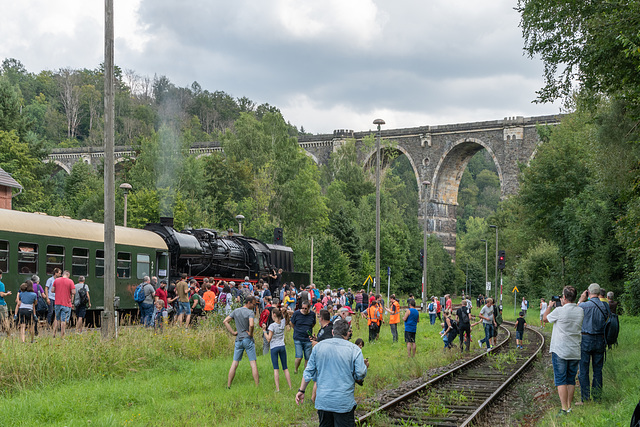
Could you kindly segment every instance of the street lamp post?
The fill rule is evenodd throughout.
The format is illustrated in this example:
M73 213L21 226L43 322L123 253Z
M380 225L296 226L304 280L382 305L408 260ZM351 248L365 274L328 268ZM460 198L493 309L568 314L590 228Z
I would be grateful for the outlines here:
M372 123L376 125L378 132L376 142L376 247L375 262L376 266L375 279L375 293L377 293L380 285L380 151L381 125L385 125L385 121L381 119L377 119Z
M427 265L427 252L428 230L428 215L429 189L430 181L423 181L424 191L424 198L425 202L424 207L424 224L423 251L424 255L423 260L423 277L424 283L422 289L422 312L426 311L427 304L426 303L426 299L428 294Z
M242 234L242 221L244 221L245 217L242 215L240 214L235 217L235 218L238 222L239 226L239 234Z
M482 242L485 242L485 293L486 291L486 285L488 282L488 243L486 239L481 239Z
M132 188L131 184L126 183L122 183L119 187L123 192L124 200L124 215L123 226L127 228L127 224L128 202L128 193Z
M494 228L496 233L495 255L495 272L494 293L494 304L496 304L498 292L497 294L498 280L498 229L497 225L489 225L490 228Z

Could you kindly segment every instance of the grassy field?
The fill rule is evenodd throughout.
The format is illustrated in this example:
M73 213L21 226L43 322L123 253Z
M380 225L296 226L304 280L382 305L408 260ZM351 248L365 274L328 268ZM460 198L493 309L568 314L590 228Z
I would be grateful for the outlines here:
M288 362L291 369L293 390L288 390L281 374L281 393L275 393L270 357L258 357L260 385L255 388L246 358L241 362L231 390L225 388L233 350L233 339L224 331L218 317L192 330L169 328L160 335L138 327L123 328L117 341L103 342L98 332L68 335L64 340L41 337L36 344L23 344L15 337L0 340L0 420L2 425L119 426L156 426L219 425L223 426L272 425L317 425L316 412L308 402L298 408L294 401L295 391L299 385L302 374L293 375L293 347L290 331L287 337ZM539 424L546 426L566 425L603 426L627 425L640 394L640 387L637 383L640 361L637 345L640 341L640 318L623 318L620 346L608 353L604 371L605 383L603 402L576 407L570 417L555 419L556 407L540 418ZM356 399L360 402L384 389L395 387L403 381L421 376L425 370L450 363L459 353L443 353L438 324L430 327L428 317L422 317L418 329L418 354L415 360L408 360L400 326L400 343L393 344L387 324L383 326L380 341L363 349L371 364L364 387L356 387ZM354 320L354 337L368 338L367 322L361 319L357 324ZM513 308L505 300L504 319L513 318ZM538 311L534 309L527 318L534 324ZM546 381L553 385L552 372L548 369ZM473 332L475 339L483 335L478 326ZM261 338L256 338L257 347L261 349Z
M218 318L194 330L170 328L160 335L138 327L123 328L117 341L103 343L98 332L68 335L64 340L41 337L36 344L23 344L16 338L0 340L0 386L1 390L0 419L3 425L30 425L41 424L66 426L83 425L217 425L234 426L283 424L288 425L317 424L316 415L312 405L306 403L299 408L293 399L301 379L301 373L293 375L293 347L290 331L287 338L289 364L292 376L293 390L288 390L281 374L281 392L276 394L270 358L262 356L258 358L261 385L254 387L246 357L240 364L232 388L228 391L225 386L233 351L233 339L223 331ZM402 381L418 377L427 369L449 363L457 357L457 352L444 354L437 325L430 326L424 317L418 327L418 354L414 360L408 360L400 326L400 343L393 344L388 326L383 326L380 342L365 345L363 352L371 364L364 387L357 387L357 401L375 394L377 390L396 386ZM354 327L354 338L361 337L367 341L368 333L365 321L361 319ZM261 338L256 338L256 344L261 350Z

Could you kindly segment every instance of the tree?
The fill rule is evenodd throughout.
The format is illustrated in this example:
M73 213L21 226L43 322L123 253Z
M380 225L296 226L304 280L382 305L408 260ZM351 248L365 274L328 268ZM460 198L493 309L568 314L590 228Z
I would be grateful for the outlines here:
M551 101L560 97L568 97L574 90L576 82L582 94L591 96L603 93L610 95L618 94L623 97L631 99L637 106L640 101L640 74L638 70L640 59L636 47L639 43L640 3L633 1L592 1L570 0L549 1L545 0L519 0L516 10L522 14L521 25L525 42L525 49L531 57L539 55L545 63L544 75L546 84L538 93L538 100L544 102Z
M68 68L59 69L58 79L60 88L60 97L67 122L67 138L75 138L77 133L79 121L80 107L80 97L81 91L79 85L79 76L77 72Z

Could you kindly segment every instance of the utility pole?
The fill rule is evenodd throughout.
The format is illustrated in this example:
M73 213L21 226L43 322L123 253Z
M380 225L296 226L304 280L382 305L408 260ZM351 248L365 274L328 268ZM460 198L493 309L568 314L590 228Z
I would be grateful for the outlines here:
M372 123L378 126L377 127L378 133L376 141L376 239L375 246L376 244L375 265L376 270L375 275L374 293L379 293L380 279L380 149L381 125L385 124L385 121L381 119L377 119Z
M495 272L494 299L493 297L494 305L497 301L498 291L497 286L498 288L498 229L497 225L489 225L490 228L494 228L495 230L496 235L495 252Z
M422 311L425 312L427 311L427 306L426 301L428 297L428 290L427 269L428 265L427 260L428 227L428 212L429 192L429 188L430 182L425 180L422 184L423 184L424 204L424 213L423 220L424 218L423 255L423 276L422 299Z
M104 107L104 213L104 305L101 321L101 330L103 339L109 339L113 337L115 332L114 305L116 269L115 232L115 187L114 164L114 35L113 0L105 0L105 36Z

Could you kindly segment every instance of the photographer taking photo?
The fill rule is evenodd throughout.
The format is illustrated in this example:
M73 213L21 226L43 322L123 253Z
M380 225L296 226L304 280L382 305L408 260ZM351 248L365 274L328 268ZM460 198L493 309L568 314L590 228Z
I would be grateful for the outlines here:
M555 323L553 330L549 351L552 355L552 360L555 386L557 387L562 407L557 416L565 415L571 411L575 385L576 376L581 357L581 333L584 311L575 304L577 293L575 287L565 286L559 301L561 306L556 307L558 301L552 298L543 315L544 322Z

